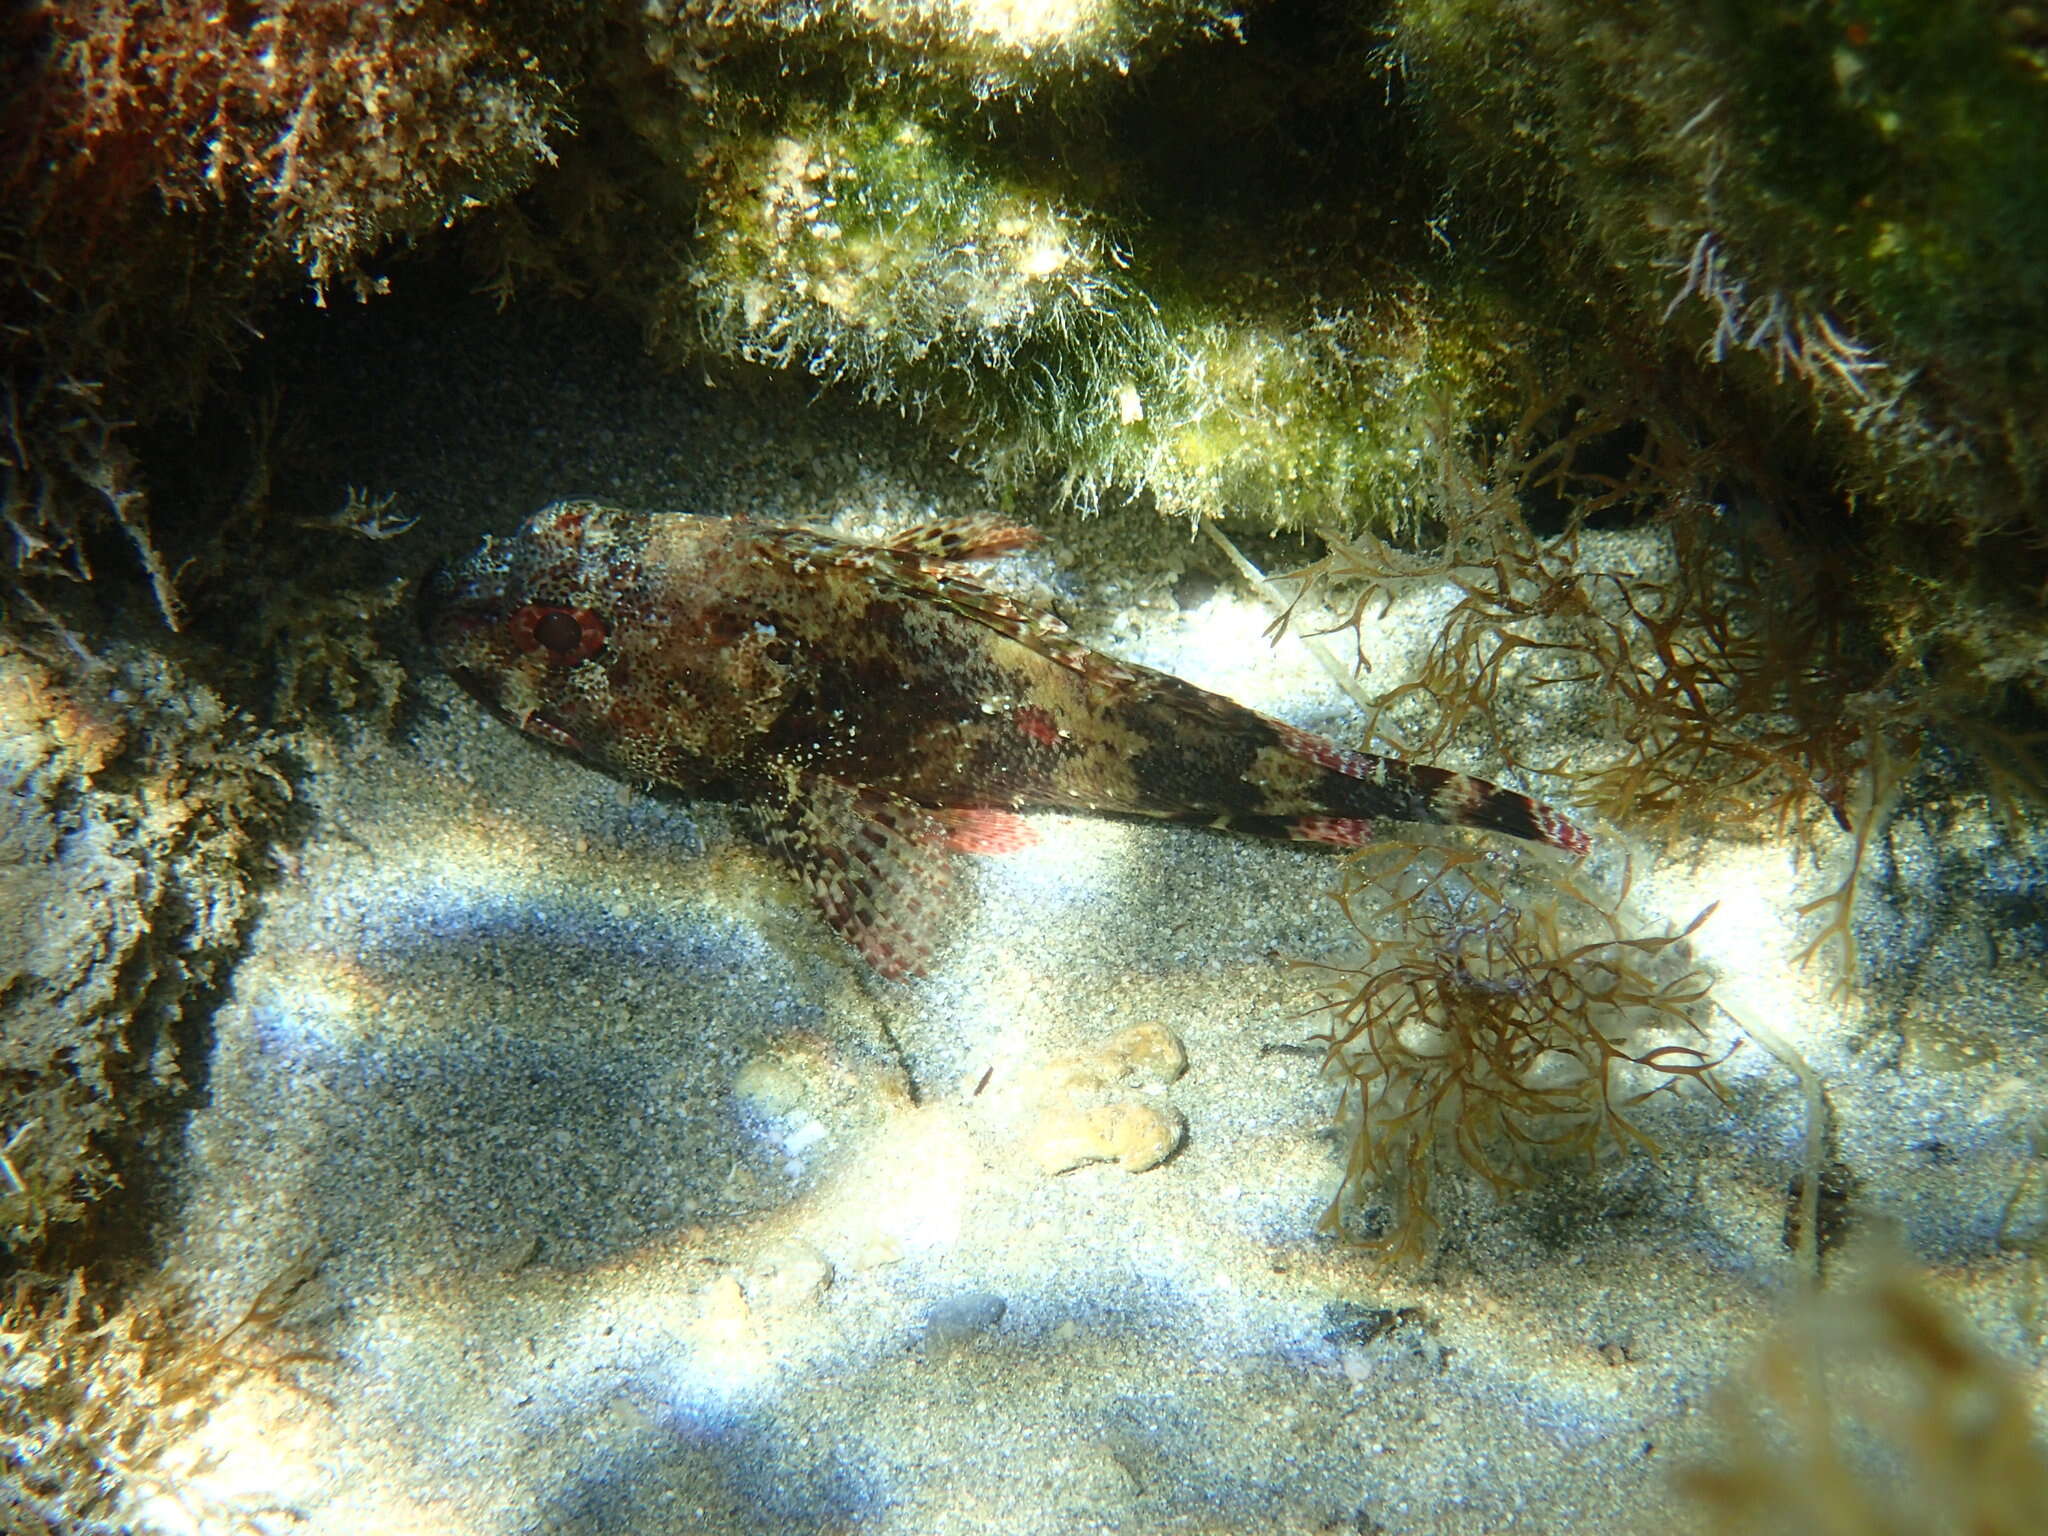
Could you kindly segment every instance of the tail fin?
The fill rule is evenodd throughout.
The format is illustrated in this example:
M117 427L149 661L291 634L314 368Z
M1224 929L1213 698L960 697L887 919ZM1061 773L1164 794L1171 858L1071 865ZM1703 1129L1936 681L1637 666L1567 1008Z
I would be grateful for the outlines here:
M1495 830L1582 856L1591 850L1587 834L1553 807L1518 792L1452 770L1352 751L1314 734L1276 723L1283 747L1297 756L1328 771L1317 795L1319 810L1290 819L1285 836L1355 847L1371 840L1374 820L1431 822Z
M1433 767L1408 765L1419 790L1428 795L1442 822L1488 829L1556 847L1574 856L1586 856L1591 846L1588 835L1554 808L1528 796L1479 779Z

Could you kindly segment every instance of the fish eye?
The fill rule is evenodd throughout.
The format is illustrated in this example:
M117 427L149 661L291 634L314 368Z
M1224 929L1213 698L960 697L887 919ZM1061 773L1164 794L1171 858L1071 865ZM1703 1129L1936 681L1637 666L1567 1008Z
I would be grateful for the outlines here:
M515 642L524 651L545 651L551 665L571 666L589 659L604 648L609 631L602 618L591 610L557 605L532 604L520 609L512 616L509 626Z
M574 616L564 610L557 610L540 619L534 626L534 638L548 649L559 654L573 650L583 643L583 629Z

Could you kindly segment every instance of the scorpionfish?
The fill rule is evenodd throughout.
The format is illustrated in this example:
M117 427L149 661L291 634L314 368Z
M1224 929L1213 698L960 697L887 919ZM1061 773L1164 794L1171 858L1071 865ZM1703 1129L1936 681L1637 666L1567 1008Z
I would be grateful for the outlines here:
M750 806L760 838L795 874L821 913L884 977L921 973L953 854L1030 846L1026 808L1122 813L1346 847L1363 845L1380 819L1486 827L1583 854L1586 835L1549 806L1462 773L1349 750L1173 676L1107 657L1078 642L1057 617L986 587L962 562L1009 553L1036 540L1030 529L991 519L920 524L881 543L857 543L820 531L683 513L638 514L584 499L557 502L435 579L425 592L427 637L448 673L505 721L618 777Z

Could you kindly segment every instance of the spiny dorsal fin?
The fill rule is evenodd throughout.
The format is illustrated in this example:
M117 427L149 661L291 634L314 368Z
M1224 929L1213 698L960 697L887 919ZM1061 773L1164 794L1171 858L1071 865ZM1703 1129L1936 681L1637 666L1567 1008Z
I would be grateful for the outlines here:
M802 570L818 564L854 570L877 585L892 586L921 599L937 602L1093 680L1137 686L1139 679L1158 675L1099 654L1074 639L1064 622L1055 615L988 587L955 562L973 555L999 553L1037 540L1036 531L991 519L968 519L957 522L920 525L886 544L861 544L809 528L773 528L762 551L777 547ZM963 540L953 558L937 558L929 541Z
M971 516L923 523L901 530L876 547L928 559L952 562L988 558L1015 552L1038 542L1041 535L1033 528L993 516Z
M1074 638L1065 622L1051 612L991 588L956 564L903 556L899 551L842 545L873 581L896 586L920 597L940 603L1096 683L1137 689L1156 677L1191 692L1198 691L1145 667L1123 663L1093 650Z

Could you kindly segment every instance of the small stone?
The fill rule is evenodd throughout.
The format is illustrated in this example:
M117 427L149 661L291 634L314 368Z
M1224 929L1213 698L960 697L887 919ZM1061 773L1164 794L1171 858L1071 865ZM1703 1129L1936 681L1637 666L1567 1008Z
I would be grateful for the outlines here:
M1176 1109L1145 1104L1127 1103L1096 1111L1097 1116L1107 1114L1109 1121L1108 1139L1116 1162L1127 1172L1136 1173L1147 1171L1167 1161L1180 1147L1185 1135L1185 1120Z
M1342 1345L1369 1345L1405 1324L1423 1322L1419 1309L1377 1307L1346 1300L1327 1303L1322 1312L1324 1342Z
M990 1292L970 1292L947 1298L933 1304L927 1314L923 1344L927 1355L950 1354L995 1328L1006 1314L1008 1302L1002 1297Z
M1056 1108L1041 1116L1026 1141L1033 1155L1047 1174L1057 1174L1092 1163L1113 1161L1130 1173L1144 1172L1166 1161L1180 1146L1185 1134L1185 1122L1176 1109L1147 1104L1123 1102L1086 1109Z
M893 1234L877 1231L865 1237L853 1254L852 1261L856 1269L866 1271L889 1266L901 1262L903 1256L900 1242Z
M743 1065L734 1080L734 1095L746 1108L765 1116L785 1115L802 1103L806 1095L806 1084L802 1074L780 1057L765 1054L755 1056Z
M1168 1085L1179 1079L1186 1072L1188 1061L1184 1044L1173 1030L1158 1022L1146 1022L1124 1029L1102 1047L1100 1055L1115 1077L1145 1084Z
M697 1322L697 1331L709 1339L730 1340L745 1334L751 1322L752 1313L743 1291L736 1279L730 1275L721 1275L706 1286L701 1296L701 1308Z
M536 1255L540 1243L537 1235L530 1233L521 1236L515 1236L497 1245L485 1254L480 1266L484 1273L502 1277L509 1277L526 1267Z
M1143 1023L1126 1029L1092 1049L1056 1057L1038 1072L1035 1086L1042 1095L1073 1094L1104 1090L1120 1084L1165 1086L1177 1080L1187 1071L1187 1051L1176 1033L1161 1023Z
M748 1289L757 1302L767 1307L788 1308L816 1304L834 1280L834 1269L829 1260L815 1247L799 1240L791 1240L770 1249L759 1258L753 1268Z

